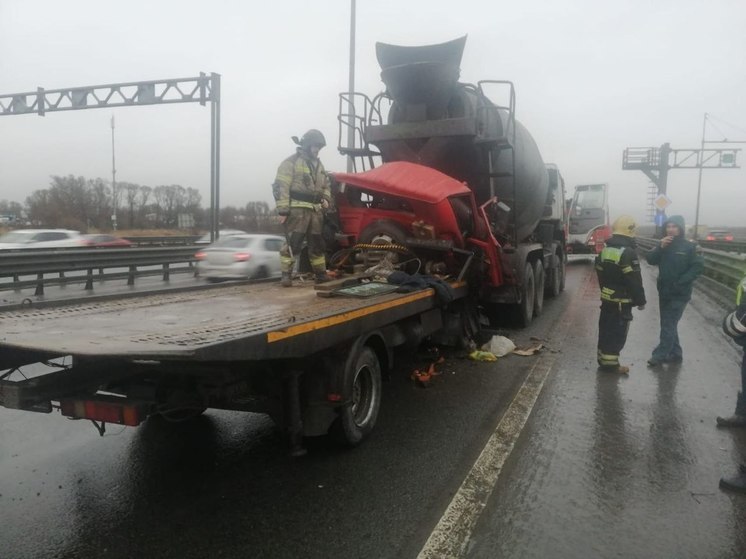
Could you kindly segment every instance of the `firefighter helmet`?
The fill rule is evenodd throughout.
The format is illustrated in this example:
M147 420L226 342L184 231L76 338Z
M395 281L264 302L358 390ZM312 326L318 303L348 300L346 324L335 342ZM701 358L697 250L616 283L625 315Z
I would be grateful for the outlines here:
M629 237L635 237L637 228L637 225L634 219L630 216L626 215L622 215L616 219L612 225L612 233Z
M319 130L315 129L310 129L304 134L300 140L300 145L304 148L308 148L312 146L316 145L322 148L326 145L325 137Z

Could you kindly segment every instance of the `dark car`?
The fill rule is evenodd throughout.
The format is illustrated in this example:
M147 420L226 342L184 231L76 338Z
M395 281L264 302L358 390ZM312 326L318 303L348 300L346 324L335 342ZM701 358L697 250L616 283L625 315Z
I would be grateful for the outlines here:
M707 235L705 240L710 241L725 241L730 242L734 241L734 236L732 232L727 230L721 229L714 229L709 231Z
M89 234L85 235L82 235L81 239L84 246L92 247L111 248L122 248L131 247L133 243L128 240L112 235L104 234Z

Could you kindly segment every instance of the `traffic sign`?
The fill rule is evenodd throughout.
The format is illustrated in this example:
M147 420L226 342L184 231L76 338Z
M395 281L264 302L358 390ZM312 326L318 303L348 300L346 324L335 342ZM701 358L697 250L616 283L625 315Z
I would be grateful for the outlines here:
M653 201L654 206L660 211L664 211L673 201L664 194L659 194Z
M659 227L662 227L666 221L666 214L662 212L656 214L655 219L655 225Z

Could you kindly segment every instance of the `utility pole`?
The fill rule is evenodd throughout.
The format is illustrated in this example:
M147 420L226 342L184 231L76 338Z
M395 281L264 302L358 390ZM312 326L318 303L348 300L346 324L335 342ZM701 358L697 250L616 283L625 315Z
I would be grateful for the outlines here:
M694 240L698 240L699 220L700 200L703 169L700 164L698 174L698 180L696 204L695 217L693 236ZM704 153L705 138L708 113L704 113L700 153Z
M349 67L349 80L348 89L351 102L351 119L352 125L348 127L347 142L348 149L354 148L355 135L355 107L354 100L355 78L355 42L356 20L356 0L351 0L350 40ZM352 155L348 153L347 160L347 172L350 173L354 171L354 160Z
M114 232L117 230L117 209L118 203L116 179L115 156L115 120L113 114L111 117L112 151L112 184L113 204L112 223Z

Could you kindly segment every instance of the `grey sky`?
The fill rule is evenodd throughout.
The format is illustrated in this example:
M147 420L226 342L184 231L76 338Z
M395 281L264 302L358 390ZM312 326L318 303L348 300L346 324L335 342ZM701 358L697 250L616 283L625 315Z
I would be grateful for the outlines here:
M461 80L510 79L517 85L517 116L532 133L546 162L556 162L569 185L603 181L612 184L612 216L626 212L643 219L648 181L641 172L621 171L622 150L628 146L657 146L667 141L675 148L698 148L704 112L713 114L721 131L731 139L746 139L746 3L741 0L674 0L606 2L589 0L502 2L494 0L358 0L357 89L372 94L382 89L374 49L375 41L414 45L436 43L468 34ZM242 205L251 200L271 200L270 186L279 162L294 150L289 138L315 126L323 131L330 145L320 154L328 169L344 169L344 159L336 153L338 92L347 89L349 0L246 2L229 0L130 2L0 0L0 93L192 76L202 71L223 74L221 197L223 204ZM198 188L209 204L209 107L186 105L78 111L0 117L0 199L22 201L34 190L48 187L50 174L111 178L110 116L116 115L117 180L150 185L175 184ZM704 172L701 223L713 225L744 225L743 208L746 203L746 169ZM697 171L676 169L669 176L670 213L681 213L691 222L694 217ZM708 140L723 137L713 128L708 128Z

